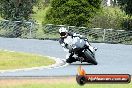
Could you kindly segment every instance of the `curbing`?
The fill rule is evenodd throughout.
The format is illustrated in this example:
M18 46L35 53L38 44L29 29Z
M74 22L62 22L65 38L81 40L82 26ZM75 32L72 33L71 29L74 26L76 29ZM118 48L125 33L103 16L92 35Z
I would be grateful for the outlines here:
M5 70L0 70L0 73L10 72L23 71L37 70L48 69L58 68L67 66L69 64L67 63L66 63L64 59L57 58L49 56L45 56L54 60L55 60L56 63L48 66L43 66L35 67L27 68L19 69ZM12 51L0 49L1 50L10 52L14 52L16 51ZM40 55L38 56L43 56L41 55Z

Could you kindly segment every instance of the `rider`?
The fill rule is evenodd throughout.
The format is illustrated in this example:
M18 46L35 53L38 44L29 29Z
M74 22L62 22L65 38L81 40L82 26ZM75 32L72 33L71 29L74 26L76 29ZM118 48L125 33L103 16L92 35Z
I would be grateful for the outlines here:
M69 52L66 56L66 62L69 63L76 61L77 60L73 57L71 56L75 55L71 52L78 48L83 48L85 45L88 46L88 47L91 52L94 52L98 49L96 48L91 46L87 39L87 38L82 37L82 35L74 33L68 32L68 31L65 27L61 27L59 30L60 38L59 42L63 48L65 52L66 51L70 51Z

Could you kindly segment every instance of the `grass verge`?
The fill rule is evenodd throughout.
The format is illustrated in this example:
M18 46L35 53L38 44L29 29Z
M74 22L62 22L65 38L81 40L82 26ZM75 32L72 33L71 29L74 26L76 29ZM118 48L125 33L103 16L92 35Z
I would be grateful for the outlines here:
M132 83L126 84L86 84L83 86L78 85L75 80L75 78L70 78L66 77L64 78L57 78L53 79L55 78L51 79L53 78L38 79L20 79L22 80L18 79L15 79L11 80L13 79L7 80L9 79L0 80L0 88L83 88L81 87L86 88L132 88Z
M49 58L45 56L41 56L33 54L22 53L18 52L12 52L8 51L0 50L0 70L15 69L29 68L32 67L45 66L50 65L55 63L55 62L54 60Z

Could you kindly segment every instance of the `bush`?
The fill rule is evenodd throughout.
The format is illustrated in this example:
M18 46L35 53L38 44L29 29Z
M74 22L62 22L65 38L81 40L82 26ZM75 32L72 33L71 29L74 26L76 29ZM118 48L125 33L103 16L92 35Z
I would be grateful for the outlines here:
M91 27L96 27L108 29L110 28L115 29L122 29L122 24L124 20L124 18L126 18L127 17L124 12L123 12L117 7L104 7L101 12L96 15L91 21Z
M132 30L132 19L131 18L127 18L127 20L126 18L122 24L123 29L128 30Z
M46 17L45 22L47 24L53 24L60 25L60 24L64 25L79 26L88 26L89 22L89 19L94 17L94 16L96 13L97 12L100 10L101 0L52 0L50 4L51 7L49 9L46 13Z

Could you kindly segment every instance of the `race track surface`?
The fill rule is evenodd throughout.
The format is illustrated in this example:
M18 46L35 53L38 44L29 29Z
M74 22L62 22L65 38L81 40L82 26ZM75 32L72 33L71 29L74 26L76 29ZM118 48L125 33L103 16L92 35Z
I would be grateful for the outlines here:
M131 74L132 76L132 45L114 44L95 43L92 43L92 46L98 47L98 51L96 51L96 58L98 62L98 65L92 65L85 63L82 64L82 66L86 71L89 74L111 74L109 73L116 74ZM27 39L11 38L0 38L0 49L23 52L33 53L42 55L46 55L59 58L61 59L65 59L65 56L66 52L64 52L62 48L59 44L58 41L44 40ZM58 68L46 69L38 69L26 71L7 72L1 73L3 72L0 72L0 76L63 76L76 75L77 73L77 69L80 65L81 64L80 62L76 62L76 63L66 66Z

